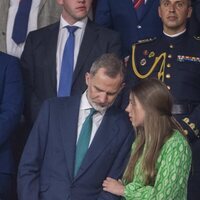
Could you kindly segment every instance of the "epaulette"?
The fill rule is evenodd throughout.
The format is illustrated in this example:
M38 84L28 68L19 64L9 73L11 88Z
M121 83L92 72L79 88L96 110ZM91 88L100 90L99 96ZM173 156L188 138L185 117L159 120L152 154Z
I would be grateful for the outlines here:
M200 36L193 36L194 39L200 41Z
M158 38L154 37L152 38L150 38L139 40L134 44L138 45L136 44L142 44L151 42L156 40Z

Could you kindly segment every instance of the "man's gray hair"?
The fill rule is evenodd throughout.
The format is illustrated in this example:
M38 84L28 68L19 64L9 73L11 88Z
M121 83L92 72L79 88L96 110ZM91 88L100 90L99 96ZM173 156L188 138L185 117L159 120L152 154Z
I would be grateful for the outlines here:
M107 53L108 54L104 54L95 60L92 65L90 71L90 73L93 77L101 67L105 69L105 74L110 77L113 78L120 74L121 77L124 78L125 70L125 68L123 64L122 60L119 59L115 54Z

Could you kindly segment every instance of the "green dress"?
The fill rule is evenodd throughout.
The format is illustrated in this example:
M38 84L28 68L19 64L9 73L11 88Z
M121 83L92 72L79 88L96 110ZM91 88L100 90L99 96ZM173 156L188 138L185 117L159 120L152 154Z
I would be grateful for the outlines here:
M125 186L124 195L125 200L186 200L187 196L187 183L190 169L191 165L191 150L185 138L176 130L171 137L165 143L162 148L156 164L156 168L157 172L156 178L154 186L144 185L144 180L142 174L141 167L141 163L140 161L136 164L134 176L134 180L130 183Z

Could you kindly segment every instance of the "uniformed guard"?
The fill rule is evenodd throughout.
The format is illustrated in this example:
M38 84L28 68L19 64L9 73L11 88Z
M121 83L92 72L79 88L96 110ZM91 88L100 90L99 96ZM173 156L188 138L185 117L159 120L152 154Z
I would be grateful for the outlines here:
M127 86L129 87L135 84L139 80L151 77L156 77L164 82L173 95L174 99L173 113L185 131L185 133L189 139L193 153L193 163L188 186L188 200L200 200L200 119L200 37L193 37L188 34L186 30L186 24L187 20L191 15L192 9L190 0L160 0L160 5L158 9L161 18L163 22L163 35L159 38L151 38L146 40L140 41L132 47L131 65L128 65L127 76Z

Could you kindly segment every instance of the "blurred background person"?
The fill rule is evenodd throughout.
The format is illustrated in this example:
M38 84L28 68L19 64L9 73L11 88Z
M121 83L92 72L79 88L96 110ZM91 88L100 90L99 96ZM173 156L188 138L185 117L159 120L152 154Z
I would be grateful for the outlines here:
M27 36L29 32L40 28L55 22L59 19L62 10L60 6L56 2L56 0L17 0L1 0L0 3L0 51L7 52L7 53L17 57L20 57L23 50L25 41Z
M193 36L199 37L200 35L200 0L192 0L192 7L193 11L190 19L188 23L189 23L188 26L189 31L192 36ZM200 38L199 39L200 41Z
M13 199L11 195L14 193L13 188L15 183L16 165L14 162L14 160L11 142L12 137L19 121L22 113L23 107L23 89L21 72L19 62L19 60L0 51L0 112L0 200L9 200Z
M105 27L110 28L120 33L121 38L122 42L122 46L123 56L127 58L125 60L127 63L127 59L131 52L131 48L132 44L137 42L139 40L146 39L146 38L159 36L162 32L162 24L157 11L159 4L159 0L96 0L96 7L94 13L94 18L96 23Z

